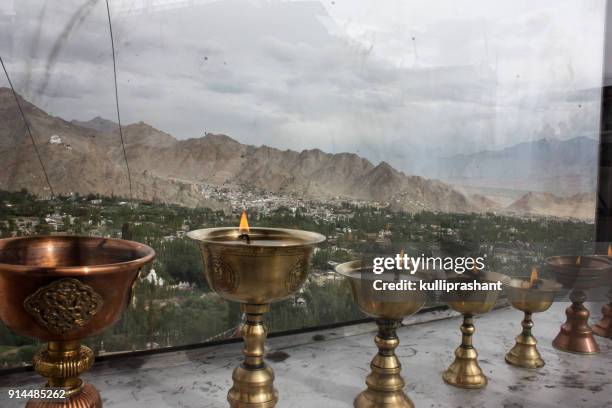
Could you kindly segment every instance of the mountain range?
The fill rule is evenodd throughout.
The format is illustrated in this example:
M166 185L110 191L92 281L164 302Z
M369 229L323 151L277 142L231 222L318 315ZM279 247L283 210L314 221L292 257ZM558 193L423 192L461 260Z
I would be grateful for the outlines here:
M467 184L472 186L551 192L566 196L595 191L596 185L596 173L595 168L597 163L598 145L596 140L582 136L563 140L544 138L533 141L520 143L495 151L488 150L470 154L456 155L436 161L435 166L427 170L428 175L456 184Z
M351 153L328 154L318 149L300 151L282 150L267 146L245 145L225 135L208 133L203 137L180 140L143 122L122 126L126 152L131 171L134 198L192 206L205 206L213 208L226 208L226 203L203 198L202 185L230 187L244 185L275 193L297 194L320 199L339 197L388 203L395 209L410 211L426 210L455 212L501 211L547 213L542 200L536 200L533 194L521 202L506 208L483 195L463 192L442 181L402 173L385 162L375 165L366 159ZM117 123L98 117L88 121L68 121L52 116L20 97L21 103L55 194L91 193L129 197L129 185ZM48 196L49 192L35 152L10 90L0 87L0 158L6 171L0 173L0 189L17 190L24 188L39 195ZM556 197L555 215L572 216L564 209L587 205L582 197Z

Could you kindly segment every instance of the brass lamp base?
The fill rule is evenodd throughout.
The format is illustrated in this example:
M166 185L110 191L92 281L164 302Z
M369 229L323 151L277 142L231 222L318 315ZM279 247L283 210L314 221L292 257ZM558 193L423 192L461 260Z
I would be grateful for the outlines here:
M375 343L378 347L379 351L373 359L370 365L372 371L366 379L367 389L360 393L354 401L354 407L359 408L377 408L381 407L390 408L414 408L414 405L410 399L403 391L405 383L400 374L401 370L401 364L395 354L395 350L399 343L396 331L402 320L397 320L377 319L378 333L375 338Z
M509 364L520 367L533 369L543 367L545 363L536 347L537 342L531 331L534 324L533 323L530 312L525 312L523 321L522 322L523 332L516 337L516 343L512 349L505 355L505 361Z
M488 381L478 363L477 358L478 354L472 343L472 336L475 331L473 323L473 315L469 314L463 314L463 322L461 326L462 338L462 343L455 351L455 360L443 374L443 378L446 383L453 386L470 389L476 389L485 387Z
M602 312L603 316L601 320L595 324L592 328L593 333L599 336L608 338L612 338L612 301L602 307Z
M586 295L580 290L574 289L570 294L570 299L573 303L566 310L567 321L561 326L560 331L553 341L552 345L556 348L562 351L583 354L596 354L600 352L599 347L593 336L593 331L588 324L589 312L582 303L586 300Z
M232 377L233 385L228 394L227 398L231 408L274 408L278 400L278 391L273 387L274 375L273 370L265 364L264 359L265 349L264 349L267 330L262 315L269 310L269 304L246 304L242 303L241 310L247 317L242 328L242 335L244 342L244 347L243 351L244 359L243 363L234 370Z
M54 401L32 400L27 403L27 408L102 408L102 403L100 395L93 385L83 382L78 376L92 367L94 360L94 355L91 349L81 345L77 341L55 342L48 342L47 349L37 352L33 359L34 371L48 379L46 387L65 388L67 398L61 401Z

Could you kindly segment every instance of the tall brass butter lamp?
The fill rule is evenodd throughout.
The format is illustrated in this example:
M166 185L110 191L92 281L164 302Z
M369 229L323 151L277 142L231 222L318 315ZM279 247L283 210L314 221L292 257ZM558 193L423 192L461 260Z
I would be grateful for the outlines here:
M48 342L47 348L38 352L33 359L34 369L47 379L46 387L62 387L67 398L55 401L31 400L26 405L31 408L98 408L102 406L100 395L93 385L84 382L78 377L90 368L95 360L92 350L80 344L80 340L101 332L116 322L130 301L132 288L140 269L155 257L155 251L146 245L124 240L87 237L61 236L41 236L37 237L0 239L0 318L13 332Z
M364 264L360 261L353 261L338 265L335 270L349 280L354 300L363 312L377 320L378 332L374 341L379 350L372 360L370 366L372 371L367 377L366 381L367 389L360 393L354 401L354 408L411 408L415 406L403 390L405 383L401 375L401 364L394 351L399 344L396 331L404 317L415 313L422 308L426 300L426 293L418 288L418 281L423 278L419 275L411 275L404 271L386 271L382 274L373 274L372 267ZM375 290L374 281L381 281L387 283L396 283L400 281L411 281L415 283L415 289L411 290L392 291L386 290Z
M560 284L551 280L538 279L537 268L533 268L530 278L514 278L508 283L507 290L508 298L513 307L525 313L522 323L522 332L516 338L516 343L513 347L507 354L505 358L506 362L512 365L525 368L539 368L545 365L545 363L536 347L537 342L531 331L533 326L532 314L547 311L552 304L555 295L561 288Z
M463 315L463 322L461 326L462 342L460 346L456 348L454 361L443 374L443 379L447 384L462 388L475 389L485 387L488 381L478 363L478 354L473 345L472 340L475 329L473 321L475 315L489 312L496 302L500 293L498 290L460 290L444 293L443 297L450 307ZM448 274L447 281L451 283L464 283L468 284L474 281L481 283L494 284L498 283L507 284L510 279L505 275L493 272L475 271L459 275L453 272Z
M266 408L275 406L279 396L273 385L274 375L272 369L264 362L264 348L267 331L263 316L269 309L269 304L287 297L299 289L307 278L313 247L326 239L322 234L298 230L269 228L249 228L244 214L239 228L211 228L191 231L188 236L199 244L203 258L205 278L212 289L226 299L241 302L241 309L246 316L246 320L242 328L244 361L233 371L233 385L226 396L232 408Z

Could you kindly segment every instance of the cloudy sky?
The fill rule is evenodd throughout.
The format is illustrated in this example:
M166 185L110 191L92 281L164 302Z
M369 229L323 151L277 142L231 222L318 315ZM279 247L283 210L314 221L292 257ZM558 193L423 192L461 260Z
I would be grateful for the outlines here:
M280 0L111 0L117 57L122 119L126 123L144 121L179 138L200 137L205 131L225 133L244 143L295 149L318 148L329 152L354 151L376 162L384 160L403 170L418 172L423 160L455 154L498 148L543 137L564 139L576 136L596 137L598 124L605 8L605 0L385 0L284 1ZM0 7L0 52L19 92L41 107L65 119L115 118L111 56L105 0L68 0L53 2L5 0Z

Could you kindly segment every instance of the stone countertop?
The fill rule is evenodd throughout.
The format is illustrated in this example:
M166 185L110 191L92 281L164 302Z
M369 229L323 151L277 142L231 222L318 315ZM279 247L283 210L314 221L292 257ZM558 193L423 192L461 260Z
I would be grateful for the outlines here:
M452 362L454 349L460 344L460 317L453 312L443 311L423 313L406 320L407 325L399 329L400 344L396 351L403 366L402 373L407 384L405 390L418 408L501 407L505 408L570 407L612 408L612 340L596 337L603 352L593 357L560 352L552 347L551 342L565 317L564 310L568 303L555 303L548 312L534 315L535 326L533 331L547 366L536 370L519 369L505 363L504 356L514 343L514 338L521 330L522 313L508 307L500 308L475 319L474 344L478 351L480 365L489 379L488 387L480 390L463 390L444 384L441 373ZM114 359L98 362L83 378L95 385L102 394L105 407L203 407L216 408L227 407L226 394L231 385L231 372L241 359L241 343L233 343L196 349ZM374 322L268 339L268 362L274 369L276 376L275 384L279 392L278 408L351 408L354 397L364 388L370 361L376 350L373 340L376 328ZM24 401L8 400L7 387L39 387L42 381L33 371L0 376L0 406L7 408L24 406ZM587 305L593 314L591 322L600 317L601 303Z

